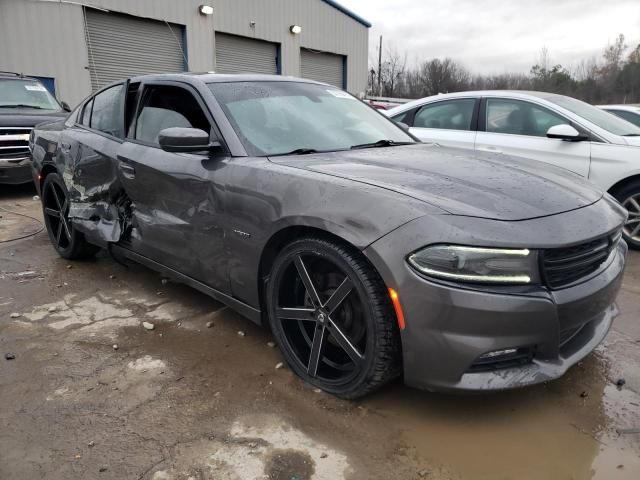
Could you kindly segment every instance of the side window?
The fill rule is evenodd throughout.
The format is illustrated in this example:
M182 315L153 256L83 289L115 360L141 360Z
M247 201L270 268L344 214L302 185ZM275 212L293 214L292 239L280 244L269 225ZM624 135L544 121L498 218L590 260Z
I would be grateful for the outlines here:
M93 104L93 99L90 99L84 106L81 117L79 118L78 123L85 126L89 127L90 125L91 112Z
M414 118L413 127L458 130L472 130L471 126L476 99L455 99L457 100L442 101L426 105L418 110Z
M122 96L123 90L123 85L116 85L94 96L90 127L97 130L121 138L123 137L123 100Z
M404 112L394 116L391 118L396 122L400 122L409 125L408 121L412 112L411 110Z
M170 86L147 86L144 90L141 105L135 126L134 138L147 143L158 144L158 138L160 131L167 128L174 127L197 128L209 132L211 128L209 121L194 96L188 91L180 87Z
M125 130L127 133L127 137L132 136L131 127L133 123L135 116L137 105L140 82L133 82L128 84L125 100L124 112L125 120Z
M545 137L549 128L556 125L565 124L570 124L570 121L559 115L545 108L524 101L501 99L487 99L486 114L486 131L494 133L511 134L531 136Z

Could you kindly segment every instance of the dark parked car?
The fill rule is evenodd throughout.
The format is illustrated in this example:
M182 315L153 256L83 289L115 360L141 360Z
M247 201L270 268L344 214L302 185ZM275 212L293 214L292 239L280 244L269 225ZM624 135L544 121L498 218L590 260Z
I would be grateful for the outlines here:
M68 114L64 109L37 79L26 77L19 74L0 72L0 184L20 184L32 182L28 144L29 136L34 125L49 120L63 118Z
M65 120L37 127L33 139L33 166L51 242L62 257L71 259L92 256L101 246L117 257L133 260L171 276L227 304L254 321L269 325L290 367L307 382L348 399L364 395L403 373L406 384L433 390L482 390L511 388L556 378L595 348L605 336L617 312L613 302L620 286L627 246L620 239L626 213L616 201L569 172L537 163L421 144L387 118L345 92L325 84L275 76L185 74L138 77L108 86L87 99Z

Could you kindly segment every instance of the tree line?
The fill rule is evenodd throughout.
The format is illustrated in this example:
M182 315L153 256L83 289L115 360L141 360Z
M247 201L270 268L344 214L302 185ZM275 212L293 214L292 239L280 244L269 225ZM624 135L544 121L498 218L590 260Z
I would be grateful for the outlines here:
M461 63L451 58L425 60L414 66L407 66L407 54L402 55L392 49L387 51L378 77L378 64L371 68L369 74L368 94L401 98L419 98L442 93L470 90L511 89L544 91L572 96L593 104L628 103L640 103L640 44L630 50L625 41L624 35L620 34L615 41L604 49L601 58L594 58L582 61L572 68L567 68L559 64L551 64L548 49L543 48L538 61L527 73L508 73L489 75L473 74Z

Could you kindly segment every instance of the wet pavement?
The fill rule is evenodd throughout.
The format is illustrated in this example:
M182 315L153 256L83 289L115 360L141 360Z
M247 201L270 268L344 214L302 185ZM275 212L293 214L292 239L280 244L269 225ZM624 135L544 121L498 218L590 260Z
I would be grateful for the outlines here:
M90 262L68 262L55 255L45 231L12 243L3 241L38 231L39 222L15 213L41 218L40 208L31 189L1 186L0 195L0 479L231 479L474 479L640 479L640 253L631 252L619 303L621 314L602 346L556 382L506 393L457 396L427 393L406 388L398 382L357 403L340 400L306 386L286 368L275 368L283 357L269 345L271 335L213 300L185 286L167 281L141 266L119 264L104 254ZM144 329L142 322L153 323L153 330Z

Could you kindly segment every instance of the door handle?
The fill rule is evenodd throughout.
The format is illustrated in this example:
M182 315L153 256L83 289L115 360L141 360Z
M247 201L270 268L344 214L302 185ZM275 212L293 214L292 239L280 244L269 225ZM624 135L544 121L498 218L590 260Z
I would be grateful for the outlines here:
M117 157L119 161L118 166L119 170L120 170L125 178L130 179L135 178L136 169L129 163L131 159L119 155Z

